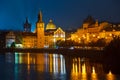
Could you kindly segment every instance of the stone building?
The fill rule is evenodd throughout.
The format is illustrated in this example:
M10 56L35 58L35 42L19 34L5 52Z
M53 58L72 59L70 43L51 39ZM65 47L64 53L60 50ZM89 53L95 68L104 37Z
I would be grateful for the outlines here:
M29 30L32 28L25 25L24 26L24 32L22 34L22 44L24 48L54 48L56 47L55 43L56 45L57 40L65 40L65 33L62 29L62 28L59 27L58 29L56 26L52 21L53 20L50 20L45 29L45 24L42 20L42 15L41 11L38 15L38 21L36 23L36 27L35 32L29 32L32 30ZM27 19L26 22L27 23L29 23ZM29 29L27 28L31 28Z
M106 43L108 43L116 36L120 36L120 23L111 23L106 21L102 22L98 22L98 20L95 21L94 18L93 18L90 16L88 16L83 22L83 24L81 28L78 28L76 32L72 34L71 35L71 40L74 40L75 42L82 43L83 42L87 44L88 43L92 42L96 42L98 40L103 38L104 40L105 38Z

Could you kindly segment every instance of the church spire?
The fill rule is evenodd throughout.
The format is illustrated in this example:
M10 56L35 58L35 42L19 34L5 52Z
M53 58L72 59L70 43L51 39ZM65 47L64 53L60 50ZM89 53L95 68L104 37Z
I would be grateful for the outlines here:
M24 23L28 23L28 17L26 17L26 22Z
M26 17L26 20L24 24L24 32L31 32L31 25L28 20L28 17Z
M40 11L38 15L38 22L42 22L42 12Z

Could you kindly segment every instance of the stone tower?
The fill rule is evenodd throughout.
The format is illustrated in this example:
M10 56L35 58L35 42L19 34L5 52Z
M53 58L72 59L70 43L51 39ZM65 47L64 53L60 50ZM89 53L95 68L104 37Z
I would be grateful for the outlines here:
M24 32L31 32L31 25L28 21L28 18L26 18L26 22L24 24Z
M40 11L38 15L38 21L36 22L36 26L37 40L37 48L44 48L44 40L45 42L44 35L44 22L42 20L42 12Z

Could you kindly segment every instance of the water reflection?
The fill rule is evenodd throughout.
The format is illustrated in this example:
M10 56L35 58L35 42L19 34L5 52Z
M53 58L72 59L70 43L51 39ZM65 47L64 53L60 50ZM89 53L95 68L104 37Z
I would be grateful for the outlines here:
M93 80L98 80L97 75L97 73L95 71L95 67L92 67L92 71L91 78Z
M82 65L82 80L87 80L87 78L86 67L85 63L83 64Z
M106 77L107 77L107 80L116 80L115 77L114 73L113 75L111 71L109 71L109 72Z
M110 72L106 75L104 74L102 64L97 63L93 62L89 62L91 61L87 58L74 57L64 56L60 54L44 53L19 53L15 52L17 53L6 53L5 56L6 62L10 64L7 64L6 75L8 76L6 80L9 80L9 77L12 80L114 80L116 79L114 75ZM102 79L101 77L102 75Z
M36 66L36 70L41 72L45 72L56 73L54 74L58 73L62 74L66 74L65 64L65 60L63 56L64 55L52 54L46 54L48 53L44 54L42 53L38 53L32 54L34 53L30 54L32 53L15 53L13 56L13 53L6 53L6 61L10 63L21 64L26 64L27 66L28 73L30 71L30 67L32 67L29 65L34 65Z
M74 80L98 80L97 74L103 74L103 70L101 65L100 64L90 63L90 61L86 58L73 58L72 68L71 72L72 70L71 75L71 79Z

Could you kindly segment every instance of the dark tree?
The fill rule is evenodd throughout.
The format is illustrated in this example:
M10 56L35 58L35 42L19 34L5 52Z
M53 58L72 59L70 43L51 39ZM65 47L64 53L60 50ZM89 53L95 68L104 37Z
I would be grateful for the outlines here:
M105 47L106 45L105 39L103 38L99 39L98 39L96 43L96 46L101 47Z
M113 71L115 73L120 73L120 68L119 70L120 66L120 62L119 64L120 58L120 37L116 37L105 47L104 52L103 60L106 65L107 63L107 67L109 68L106 69L109 69ZM110 67L108 67L108 66L109 66Z
M57 41L56 44L57 46L62 47L70 47L80 45L78 43L71 40L67 40L65 41Z
M15 48L16 46L15 47L15 43L14 41L11 45L11 48Z

